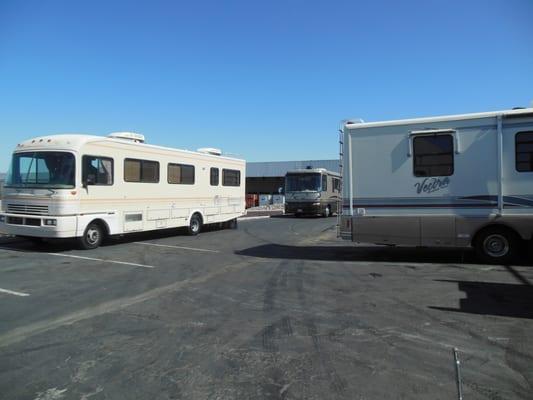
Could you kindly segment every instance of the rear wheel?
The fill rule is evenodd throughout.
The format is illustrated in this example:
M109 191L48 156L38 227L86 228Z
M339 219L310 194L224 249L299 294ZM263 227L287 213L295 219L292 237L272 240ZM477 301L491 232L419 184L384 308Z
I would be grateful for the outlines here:
M78 237L78 242L81 248L87 250L94 249L100 246L104 238L104 231L100 224L94 222L89 224L83 234L79 239Z
M511 230L499 227L491 227L480 232L475 239L474 247L479 258L485 262L490 263L494 263L505 264L511 262L516 259L520 249L521 240L519 236Z
M229 229L236 229L238 224L236 218L233 219L226 222L226 227Z
M190 219L188 230L189 235L197 235L201 230L202 224L202 220L199 214L193 214Z

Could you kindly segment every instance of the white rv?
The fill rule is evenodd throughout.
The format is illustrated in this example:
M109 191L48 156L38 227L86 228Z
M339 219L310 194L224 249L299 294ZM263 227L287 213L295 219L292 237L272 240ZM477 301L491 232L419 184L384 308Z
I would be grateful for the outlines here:
M167 228L187 227L190 234L199 234L203 224L220 223L236 226L236 218L245 213L245 190L244 185L245 161L221 156L218 149L200 149L196 152L167 148L145 144L143 135L124 132L105 137L82 135L60 135L40 137L22 142L16 146L4 188L0 218L0 232L31 238L77 238L84 249L98 248L105 236Z
M343 181L343 209L339 224L339 233L342 238L356 242L393 245L474 247L479 255L486 261L507 262L515 256L521 244L532 238L533 228L533 108L483 113L369 123L350 121L343 123L341 142L341 157Z

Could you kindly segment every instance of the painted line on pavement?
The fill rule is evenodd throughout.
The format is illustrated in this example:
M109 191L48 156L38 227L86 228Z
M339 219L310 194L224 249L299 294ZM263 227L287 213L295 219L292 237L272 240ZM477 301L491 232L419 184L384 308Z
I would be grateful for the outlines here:
M247 217L239 218L238 221L241 222L247 221L250 220L264 219L271 218L271 216L269 215L267 216L259 216Z
M110 263L125 265L140 267L147 268L156 268L153 266L129 262L119 261L106 259L102 259L82 256L73 255L69 254L53 253L44 253L46 254L55 256L66 257L85 260L96 261Z
M26 293L9 290L0 288L0 293L4 293L13 295L23 297L30 296L30 294Z
M160 247L171 248L189 250L193 251L206 252L217 253L220 251L216 250L204 249L188 247L183 246L169 245L161 244L146 242L133 242L136 244L146 245L151 246Z

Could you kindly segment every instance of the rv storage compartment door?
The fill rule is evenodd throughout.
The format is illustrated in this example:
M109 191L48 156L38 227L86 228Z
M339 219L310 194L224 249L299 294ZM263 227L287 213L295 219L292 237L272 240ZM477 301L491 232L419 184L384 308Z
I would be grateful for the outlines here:
M409 216L404 217L380 216L357 216L353 218L354 225L353 229L354 235L353 241L364 243L387 244L420 246L420 218Z
M455 216L421 216L421 246L455 246Z

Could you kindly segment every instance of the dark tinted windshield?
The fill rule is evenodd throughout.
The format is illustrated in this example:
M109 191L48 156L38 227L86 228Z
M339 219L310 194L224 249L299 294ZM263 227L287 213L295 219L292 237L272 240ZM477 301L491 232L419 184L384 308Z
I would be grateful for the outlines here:
M286 192L297 191L320 191L321 187L321 175L317 173L317 174L306 173L304 174L288 174L286 177L286 186L285 188Z
M75 159L73 154L65 152L29 152L27 153L17 153L13 155L12 161L6 181L6 186L17 187L59 188L70 188L75 186Z

